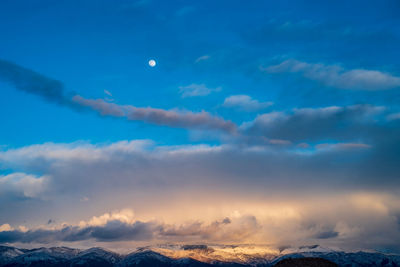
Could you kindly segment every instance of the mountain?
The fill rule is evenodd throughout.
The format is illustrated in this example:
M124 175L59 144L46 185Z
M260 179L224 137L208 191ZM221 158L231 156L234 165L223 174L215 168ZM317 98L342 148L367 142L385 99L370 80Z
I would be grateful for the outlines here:
M373 267L375 266L400 267L400 255L389 255L380 253L360 252L353 253L339 252L301 252L299 253L293 253L284 255L278 258L272 262L272 265L284 259L291 258L320 258L328 260L335 263L340 266L349 267Z
M295 249L287 249L278 254L271 254L239 255L236 259L229 257L224 260L222 257L210 257L217 252L212 248L203 245L195 247L186 246L178 247L181 252L191 252L181 257L164 255L149 248L141 249L127 255L123 255L101 248L92 248L85 250L76 249L65 247L39 248L33 249L23 249L7 246L0 246L0 267L45 266L55 267L84 266L109 267L129 267L133 266L140 267L182 267L186 266L201 267L209 267L213 266L226 267L270 267L274 266L281 267L291 266L295 267L300 266L318 266L322 267L326 266L361 267L373 266L392 267L400 267L400 256L380 253L362 252L351 252L336 251L329 249L324 249L317 246L311 247L303 247ZM196 254L205 254L196 257Z
M335 267L339 266L337 264L322 258L315 258L309 257L311 258L287 258L280 261L275 265L273 266L280 267Z

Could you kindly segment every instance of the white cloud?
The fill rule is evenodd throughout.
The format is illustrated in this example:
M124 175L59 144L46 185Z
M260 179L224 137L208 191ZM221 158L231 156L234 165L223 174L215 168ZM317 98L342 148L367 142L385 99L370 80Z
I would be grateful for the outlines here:
M107 94L107 95L112 97L112 93L109 91L105 89L104 88L104 93Z
M208 55L204 55L199 57L195 60L195 64L196 63L207 60L211 57Z
M139 152L143 151L153 146L153 142L149 140L133 140L129 141L120 141L109 144L101 144L95 145L85 142L79 142L64 144L66 143L48 143L28 146L16 149L10 149L6 151L0 151L0 161L6 162L9 164L17 164L23 159L34 162L39 161L55 162L60 161L74 161L78 160L82 162L90 162L110 159L115 153L119 154Z
M400 77L394 76L388 73L375 70L358 69L346 70L339 66L335 65L313 64L292 59L289 59L277 65L270 66L264 69L267 73L284 73L282 72L298 73L302 74L305 78L320 82L327 86L345 89L374 90L385 90L400 87Z
M182 98L190 97L203 96L209 95L210 93L215 92L221 91L221 87L213 88L209 88L204 85L206 84L191 84L187 86L180 86L179 89Z
M122 209L124 210L120 210L114 211L110 213L106 213L100 216L93 216L90 220L86 221L80 221L79 225L80 227L97 226L103 226L107 224L108 222L113 221L118 221L127 224L133 224L135 221L134 211L131 209Z
M14 173L6 175L0 175L0 195L5 194L12 194L18 197L22 197L31 198L37 197L46 190L47 184L49 178L46 176L40 176L40 177L23 173Z
M224 101L223 105L224 107L233 108L237 108L241 110L248 111L255 111L259 110L264 109L274 104L272 103L274 102L259 102L258 100L254 99L247 95L234 95L227 97Z

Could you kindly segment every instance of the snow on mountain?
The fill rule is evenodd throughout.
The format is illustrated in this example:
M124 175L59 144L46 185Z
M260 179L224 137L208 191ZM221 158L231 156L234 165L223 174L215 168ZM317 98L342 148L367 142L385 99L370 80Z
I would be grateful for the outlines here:
M4 246L0 246L0 266L5 263L14 258L23 254L25 253L21 250L13 247Z
M133 252L133 253L127 255L120 264L122 266L147 266L147 264L153 263L157 263L157 266L167 266L173 260L171 259L158 253L154 252L150 250L146 250L146 251Z
M100 248L93 248L85 250L73 249L65 247L42 248L32 249L21 249L5 246L0 246L0 267L37 266L51 266L55 267L78 266L117 267L127 267L136 266L145 267L149 266L162 267L182 267L186 266L205 267L213 266L228 267L270 267L287 258L322 258L344 267L362 267L371 266L400 267L400 255L396 255L368 252L343 252L317 246L284 249L281 254L264 254L267 256L262 258L262 254L246 255L239 255L235 261L231 254L225 259L222 258L214 259L211 256L204 261L201 261L196 258L185 256L189 254L181 254L181 257L164 255L148 248L144 249L140 249L127 255L122 255ZM192 253L213 253L213 249L206 247L182 247L182 250Z
M76 257L72 258L70 262L72 266L113 266L120 262L122 258L122 256L116 253L98 247L94 247L87 250L82 251L77 254Z
M272 262L272 266L273 265L283 259L288 258L296 258L311 257L322 258L334 262L340 266L351 267L367 267L380 266L395 267L400 266L400 255L391 255L379 253L363 252L348 253L346 252L310 252L303 252L287 254L278 258Z

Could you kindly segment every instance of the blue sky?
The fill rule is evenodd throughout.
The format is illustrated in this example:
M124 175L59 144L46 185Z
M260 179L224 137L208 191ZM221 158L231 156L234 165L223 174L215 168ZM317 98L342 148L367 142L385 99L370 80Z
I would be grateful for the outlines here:
M269 110L373 102L380 105L390 102L395 103L399 100L398 92L372 92L325 89L320 84L294 76L280 75L266 75L259 71L260 66L267 66L291 58L307 62L342 66L347 69L375 69L397 75L399 70L395 63L399 61L399 33L395 11L399 8L396 2L339 2L324 4L313 2L290 2L274 3L261 1L244 4L240 1L218 2L173 1L168 3L120 1L87 1L80 3L66 1L29 3L16 1L6 1L2 3L1 26L2 30L1 58L12 61L63 82L67 91L74 91L91 98L105 98L103 90L111 92L116 102L141 107L149 106L166 109L177 108L195 111L205 110L222 116L238 123L252 118L255 114L244 114L221 108L224 98L230 95L245 94L261 101L270 101L275 103ZM151 138L163 143L172 144L189 142L186 131L148 126L140 123L128 123L116 120L104 120L90 114L81 114L47 103L3 85L7 93L1 104L5 114L15 114L3 118L2 122L9 131L1 136L3 143L14 146L47 141L69 142L79 138L100 142L126 139ZM211 88L222 87L221 91L204 97L180 98L179 87L195 83ZM155 58L158 63L156 68L149 68L146 63L149 58ZM18 113L14 109L16 101L21 103ZM194 62L202 56L210 56L205 60ZM24 126L30 131L21 131L21 121Z
M331 232L333 237L316 241L339 246L345 244L352 248L362 247L364 238L376 235L375 225L388 229L385 237L364 246L370 248L382 248L399 251L391 236L400 236L399 178L398 174L400 118L400 3L396 1L192 1L119 0L115 1L5 1L0 3L0 87L3 93L0 99L0 176L0 199L7 204L0 205L0 231L19 232L18 224L38 228L42 219L75 223L86 218L125 208L135 210L136 220L149 221L152 217L164 223L178 224L198 216L217 221L238 211L248 223L247 211L263 205L288 206L302 216L283 219L300 234L294 239L313 243L320 233ZM217 202L223 204L237 198L248 204L224 206L204 215L190 213L175 221L157 208L157 203L164 202L171 214L178 214L191 194L196 195L193 205L211 207ZM344 203L332 207L325 203L336 196L350 202L361 210L343 224L345 214L332 216ZM255 229L246 229L250 233L238 241L227 235L220 239L201 239L205 242L262 242L254 237ZM271 243L279 244L295 242L277 230L273 234L265 230L262 236L271 238ZM363 206L375 203L378 221L368 220ZM321 214L312 213L310 193L321 200ZM266 214L252 214L266 230ZM210 186L215 191L208 201L199 201ZM148 66L149 59L156 59L156 67ZM28 207L44 207L40 211L31 212ZM151 233L161 240L167 240L161 233ZM2 236L0 232L0 242L15 242ZM52 236L48 242L65 242ZM319 221L327 213L330 221ZM103 173L98 173L102 166L109 166ZM92 236L79 240L98 240ZM133 219L122 223L132 226ZM355 233L357 227L366 230Z

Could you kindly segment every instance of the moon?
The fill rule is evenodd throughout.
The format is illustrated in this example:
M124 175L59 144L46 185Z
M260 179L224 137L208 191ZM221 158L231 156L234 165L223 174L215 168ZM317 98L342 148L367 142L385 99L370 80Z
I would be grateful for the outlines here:
M149 60L148 65L151 67L155 67L156 65L156 61L154 59L150 59L152 60Z

